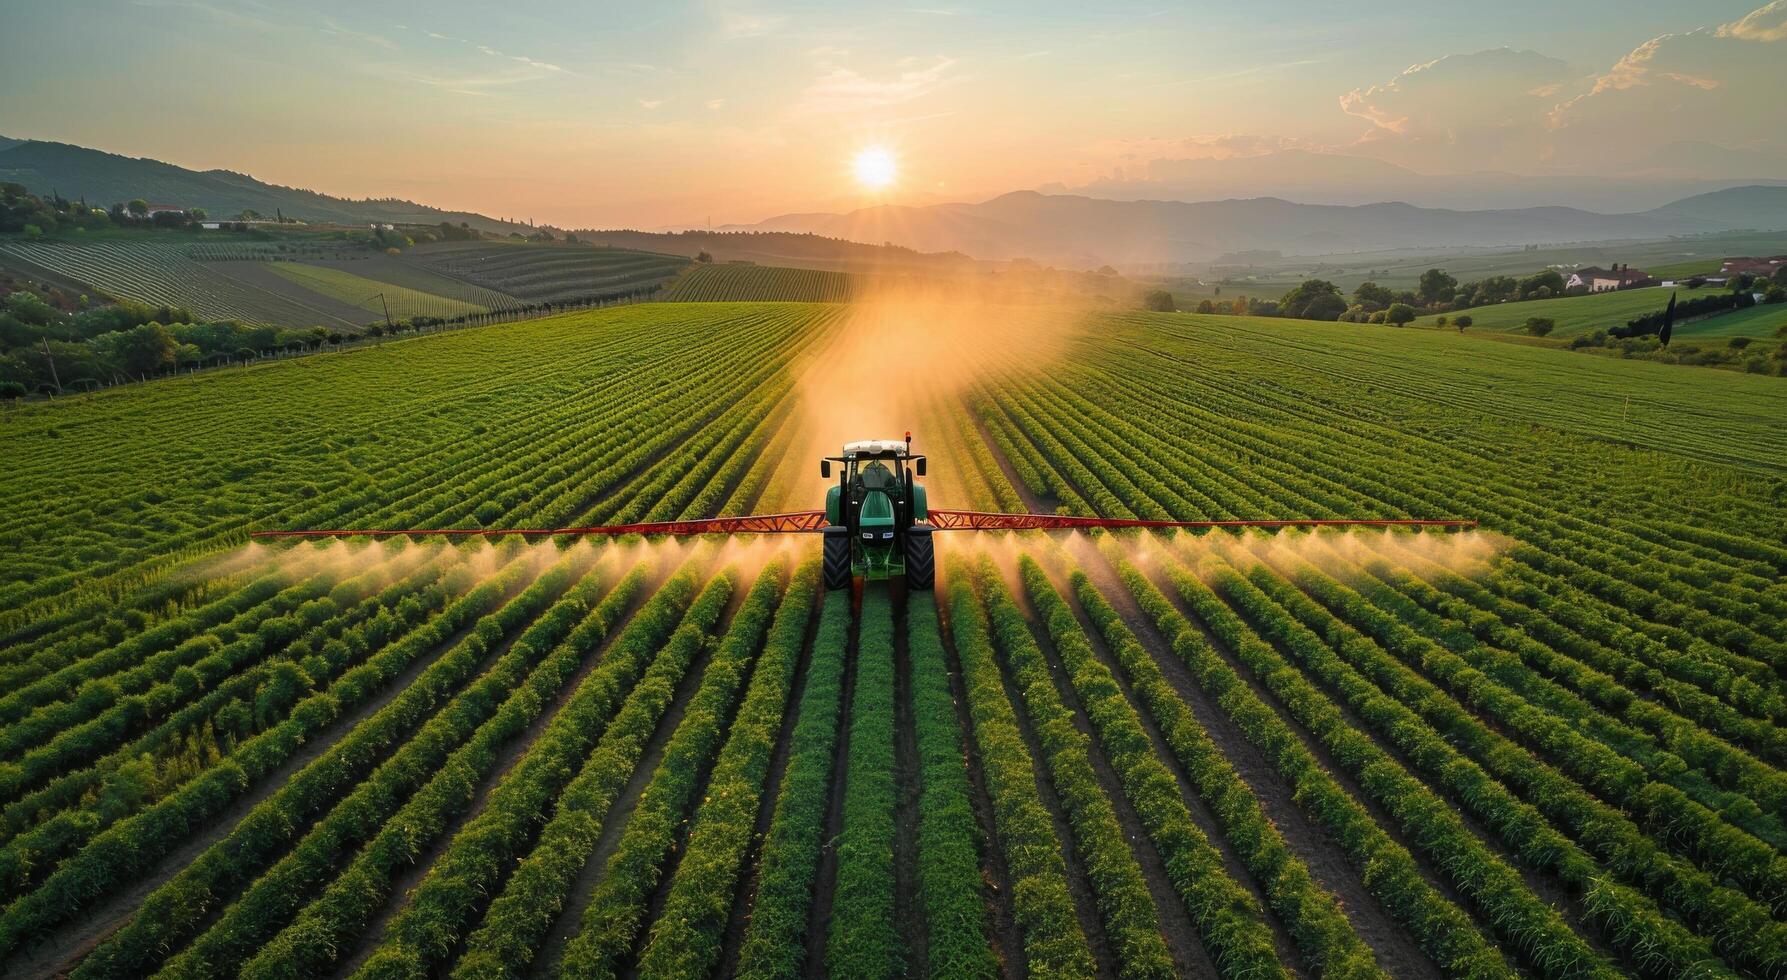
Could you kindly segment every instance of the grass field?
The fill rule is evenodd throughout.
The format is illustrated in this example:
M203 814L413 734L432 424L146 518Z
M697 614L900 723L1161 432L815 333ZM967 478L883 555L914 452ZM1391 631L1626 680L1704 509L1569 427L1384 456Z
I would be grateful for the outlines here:
M1650 287L1587 295L1506 303L1443 314L1450 321L1467 314L1474 320L1470 330L1506 333L1524 333L1527 320L1533 317L1552 318L1557 326L1550 337L1559 340L1620 326L1643 314L1665 309L1673 292L1681 302L1716 292L1710 288L1693 290L1664 287ZM1680 325L1675 332L1680 335L1772 337L1774 327L1787 319L1787 307L1754 307ZM1413 326L1432 327L1437 324L1437 315L1419 317Z
M391 316L401 318L420 316L450 317L488 312L487 307L362 276L338 267L330 267L294 262L281 262L268 265L270 270L306 288L333 299L365 309L370 313L382 315L388 309Z
M1046 354L975 359L901 396L916 448L929 454L931 505L1150 518L1471 517L1474 533L940 536L937 593L819 593L814 541L792 537L678 542L248 545L251 528L561 526L813 508L825 489L803 445L799 407L817 372L849 371L852 306L836 304L653 303L450 333L18 407L0 425L0 650L0 971L9 976L1112 976L1780 976L1787 972L1787 430L1787 382L1418 331L1235 317L1093 314Z
M742 301L846 302L852 297L858 277L840 272L760 266L752 264L697 264L686 269L672 281L662 297L667 302Z

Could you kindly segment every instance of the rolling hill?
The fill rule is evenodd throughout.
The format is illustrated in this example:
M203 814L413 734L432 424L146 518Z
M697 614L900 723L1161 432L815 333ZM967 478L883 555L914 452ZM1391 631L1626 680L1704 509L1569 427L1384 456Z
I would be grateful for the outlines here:
M1287 254L1315 254L1391 248L1507 245L1657 238L1749 228L1787 228L1787 187L1747 186L1700 195L1637 214L1602 214L1565 206L1467 211L1426 208L1395 202L1350 206L1304 204L1273 198L1195 202L1112 200L1020 190L982 202L914 207L887 205L839 214L786 215L766 220L751 229L798 231L862 242L887 242L927 251L959 251L985 259L1027 258L1072 265L1207 261L1243 249L1279 250Z
M33 194L61 193L66 198L82 198L101 207L135 198L187 207L202 207L214 215L233 215L247 209L315 222L360 223L466 223L477 229L503 233L527 228L472 212L443 210L403 200L387 199L354 200L263 182L245 174L224 170L197 171L146 158L134 158L64 143L0 138L0 180L21 183Z

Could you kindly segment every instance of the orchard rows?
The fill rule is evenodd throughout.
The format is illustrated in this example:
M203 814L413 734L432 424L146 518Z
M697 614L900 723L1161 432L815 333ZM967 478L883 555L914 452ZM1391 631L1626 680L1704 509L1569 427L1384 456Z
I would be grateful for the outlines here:
M23 976L991 976L1787 975L1787 602L1779 469L1765 400L1651 393L1754 438L1733 442L1642 422L1624 447L1595 438L1604 407L1583 394L1637 366L1546 351L1591 376L1539 399L1401 334L1408 349L1244 319L1100 316L1057 364L994 373L901 405L930 464L931 505L1152 518L1477 517L1476 534L941 537L938 592L821 593L814 545L798 537L680 542L246 545L254 527L539 527L813 508L821 497L798 402L847 306L648 305L449 334L125 390L15 413L0 436L12 468L0 492L0 970Z

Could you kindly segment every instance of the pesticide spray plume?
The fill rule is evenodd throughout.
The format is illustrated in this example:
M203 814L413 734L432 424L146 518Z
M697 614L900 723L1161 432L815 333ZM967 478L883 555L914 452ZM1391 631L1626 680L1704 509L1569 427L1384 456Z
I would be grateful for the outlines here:
M1476 529L1439 534L1361 528L1357 529L1197 535L1178 534L1169 540L1150 535L1133 545L1144 559L1163 550L1195 568L1215 558L1244 571L1263 564L1280 570L1303 562L1330 576L1342 579L1358 577L1362 563L1376 561L1400 570L1416 559L1466 577L1479 577L1488 571L1493 559L1513 543L1495 532Z
M807 360L796 366L795 400L800 434L790 443L802 462L837 452L843 442L871 438L897 438L916 427L915 451L937 449L920 426L939 411L957 410L983 381L1045 370L1065 355L1092 307L1090 296L1065 288L1049 291L1021 290L993 278L934 279L869 277ZM947 477L937 487L940 499L956 490ZM810 498L776 503L809 505Z

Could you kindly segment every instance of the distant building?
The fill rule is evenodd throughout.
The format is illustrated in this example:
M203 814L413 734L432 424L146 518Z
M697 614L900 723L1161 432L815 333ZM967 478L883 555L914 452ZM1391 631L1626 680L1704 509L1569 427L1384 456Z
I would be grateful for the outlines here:
M1589 267L1578 269L1565 278L1566 291L1598 293L1623 289L1655 285L1657 281L1641 270L1632 270L1630 266L1616 263L1612 269Z
M1771 278L1783 265L1787 265L1787 255L1768 257L1738 257L1725 259L1721 266L1720 273L1728 278L1740 275L1748 275L1759 278Z
M164 204L148 204L147 217L153 218L157 215L163 213L170 213L185 214L185 209L179 206Z

